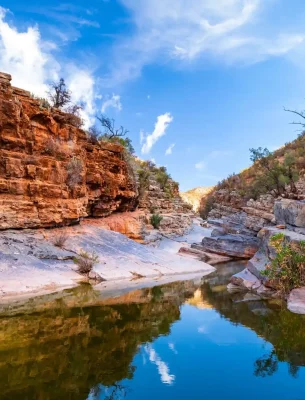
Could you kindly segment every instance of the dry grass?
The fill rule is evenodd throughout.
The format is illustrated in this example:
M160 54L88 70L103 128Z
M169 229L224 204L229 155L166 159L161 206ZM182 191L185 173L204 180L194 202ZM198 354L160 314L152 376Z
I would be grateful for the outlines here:
M47 154L54 156L55 156L59 153L60 149L60 145L54 138L50 137L46 140L45 144L44 153Z
M66 242L69 236L68 235L66 232L62 232L55 236L53 243L56 247L63 248L64 248Z
M72 158L67 165L67 183L69 187L73 189L74 187L82 182L83 165L81 160L80 160L76 158Z

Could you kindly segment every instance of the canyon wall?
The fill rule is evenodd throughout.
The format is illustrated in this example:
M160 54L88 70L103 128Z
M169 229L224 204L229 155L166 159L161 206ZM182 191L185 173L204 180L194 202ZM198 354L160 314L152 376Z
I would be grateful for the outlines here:
M160 213L164 217L160 230L181 233L191 225L190 208L180 197L178 184L169 178L165 188L156 178L155 172L150 172L144 191L139 181L139 172L140 164L120 144L111 142L92 140L84 130L80 129L81 120L76 116L51 107L44 99L35 98L29 92L11 86L11 76L0 72L0 229L12 229L54 227L73 224L86 217L107 217L117 212L116 221L120 218L128 224L131 217L124 212L138 209L142 214L137 218L139 227L135 235L140 237L152 213Z
M124 148L117 144L104 142L97 144L90 143L85 132L77 127L79 122L74 115L64 113L56 109L45 108L39 100L33 99L29 92L10 86L11 75L0 73L0 229L46 227L68 224L89 216L99 217L108 215L115 211L133 210L136 206L137 190L132 174L128 173L128 165L124 158Z

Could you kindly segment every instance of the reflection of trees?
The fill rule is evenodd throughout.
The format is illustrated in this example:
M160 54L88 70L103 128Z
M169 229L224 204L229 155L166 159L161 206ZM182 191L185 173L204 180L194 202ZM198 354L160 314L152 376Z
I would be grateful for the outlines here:
M103 391L102 399L113 400L123 397L124 389L118 382L133 378L134 368L132 362L140 344L152 341L161 334L168 334L172 323L180 317L180 305L184 302L186 295L193 293L192 284L180 283L165 286L158 289L149 289L135 292L136 301L140 298L141 302L133 302L132 293L128 295L128 303L105 305L101 304L85 307L81 305L82 294L78 293L73 306L71 295L68 299L58 300L53 305L48 303L46 308L30 314L0 317L0 399L29 400L41 399L46 400L75 400L87 398L92 388ZM85 291L83 295L85 304L89 299L92 304L92 296ZM126 301L124 295L122 301Z
M305 320L304 316L294 314L288 311L286 306L270 302L258 301L242 302L243 294L231 294L224 290L219 292L214 290L215 285L219 284L216 277L210 276L214 283L211 285L209 276L204 282L201 287L203 297L218 311L226 318L236 325L243 325L252 329L260 336L273 345L273 350L267 355L255 361L254 372L255 376L265 377L274 374L277 370L279 362L287 362L290 374L295 377L298 372L298 367L305 366Z
M255 368L254 375L262 377L270 376L272 375L277 371L278 367L278 359L274 351L271 351L270 355L264 356L255 361Z
M125 398L127 394L127 389L122 385L118 383L116 383L110 388L108 388L101 385L98 385L91 389L90 394L90 398L93 400L121 400Z

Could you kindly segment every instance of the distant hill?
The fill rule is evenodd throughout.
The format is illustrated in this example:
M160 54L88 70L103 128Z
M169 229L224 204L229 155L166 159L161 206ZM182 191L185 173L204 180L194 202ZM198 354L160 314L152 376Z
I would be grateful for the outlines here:
M180 193L180 195L184 201L188 204L190 204L195 212L198 212L200 207L201 199L208 194L213 190L213 189L212 185L211 187L198 187L185 192Z

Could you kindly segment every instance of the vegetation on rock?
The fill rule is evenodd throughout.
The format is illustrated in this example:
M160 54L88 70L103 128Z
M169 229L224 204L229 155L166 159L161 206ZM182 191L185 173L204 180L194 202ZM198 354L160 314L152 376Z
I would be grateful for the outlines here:
M156 164L151 161L144 161L138 160L139 167L137 173L138 173L139 185L139 193L143 195L148 189L151 181L154 181L160 186L161 190L165 192L168 196L170 198L174 197L176 191L178 193L179 186L177 182L173 181L170 175L167 171L166 167L157 167Z
M83 165L81 160L77 158L74 157L68 162L67 167L67 182L68 186L72 189L77 185L81 183L82 181Z
M68 235L66 232L62 232L58 234L57 234L54 239L53 243L56 247L63 248L64 248L65 244L68 239L69 236Z
M213 200L215 193L221 190L225 190L235 193L243 199L245 205L248 200L253 199L257 199L262 195L269 193L275 198L279 197L286 198L297 198L297 191L296 184L301 176L305 171L305 132L303 132L294 141L287 143L281 148L272 153L266 148L250 149L250 158L253 163L252 166L238 174L233 173L217 184L214 188L208 195L203 197L200 209L200 213L203 218L206 218L208 213L213 207Z
M99 258L97 254L93 253L89 253L85 251L82 250L79 255L80 256L75 257L73 261L78 267L78 271L80 274L87 275L93 270L94 265L98 264L99 260Z
M295 242L288 242L283 233L279 233L270 238L270 242L276 251L276 256L262 273L266 277L273 282L275 286L279 289L282 294L288 294L292 289L303 286L305 285L305 240L294 243Z
M59 78L61 79L57 82L54 82L50 84L49 93L48 91L48 96L51 102L52 107L57 108L61 108L71 103L71 92L67 89L66 84L63 78Z
M161 215L157 214L153 214L150 219L151 224L155 229L159 229L161 221L163 220L163 217Z

